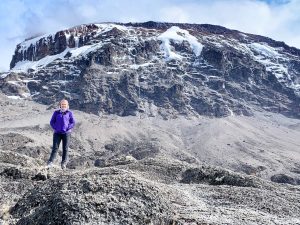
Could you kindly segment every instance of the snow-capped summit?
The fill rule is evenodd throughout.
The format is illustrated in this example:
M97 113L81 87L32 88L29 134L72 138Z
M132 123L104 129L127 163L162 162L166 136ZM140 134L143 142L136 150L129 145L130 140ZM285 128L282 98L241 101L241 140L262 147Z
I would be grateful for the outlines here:
M299 117L300 87L300 50L269 38L228 29L219 26L207 25L146 22L122 24L118 23L107 23L82 25L55 33L29 39L17 45L11 64L10 74L1 75L0 83L2 91L8 95L23 98L31 98L41 103L50 104L63 97L69 99L72 105L81 110L94 113L112 113L124 116L142 113L153 116L158 114L164 117L172 117L179 114L190 115L226 116L236 114L251 115L253 110L262 109L295 117Z

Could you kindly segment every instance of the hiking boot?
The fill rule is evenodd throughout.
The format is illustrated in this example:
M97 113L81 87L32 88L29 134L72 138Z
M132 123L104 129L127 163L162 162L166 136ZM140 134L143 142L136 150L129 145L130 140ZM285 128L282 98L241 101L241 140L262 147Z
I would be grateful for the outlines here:
M66 163L62 163L61 165L61 169L64 169L62 170L66 169Z

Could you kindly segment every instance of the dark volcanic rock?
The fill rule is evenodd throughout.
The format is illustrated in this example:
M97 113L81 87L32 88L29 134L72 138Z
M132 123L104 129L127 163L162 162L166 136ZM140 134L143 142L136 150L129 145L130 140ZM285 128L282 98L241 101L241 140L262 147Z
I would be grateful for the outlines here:
M273 175L271 178L271 181L278 183L282 183L293 184L293 185L297 184L297 180L296 180L293 178L287 175L283 174L275 174L277 175Z
M10 149L14 149L25 145L26 143L33 142L33 140L20 134L16 133L10 133L6 134L0 134L0 149L6 150Z
M37 174L31 178L32 180L37 181L44 181L48 179L49 177L46 175L42 173L39 173Z
M237 174L227 171L223 170L219 170L211 168L207 168L201 167L203 168L198 168L190 169L186 170L182 175L182 179L181 182L184 183L207 183L211 185L229 185L233 186L250 187L256 187L255 182L248 177L244 177L239 174Z
M175 224L173 212L166 197L161 196L159 189L138 178L128 174L118 175L105 175L95 171L94 175L85 178L73 179L50 180L35 188L27 192L10 211L11 215L15 218L19 219L16 224L97 224Z
M130 156L122 156L124 157L120 157L107 160L103 160L99 159L95 160L94 166L95 165L97 167L107 167L121 165L125 165L129 164L134 163L137 161L134 157Z
M156 156L160 151L161 146L160 146L158 141L155 139L150 139L146 137L140 137L140 139L138 140L130 140L126 139L122 140L115 139L111 140L111 143L107 143L104 147L107 151L106 152L106 157L112 158L112 159L117 157L124 156L131 156L135 159L139 160L147 158L152 158Z
M0 176L3 176L14 179L20 179L24 178L24 176L20 170L16 168L10 167L12 168L5 168L4 171L3 170L0 174Z

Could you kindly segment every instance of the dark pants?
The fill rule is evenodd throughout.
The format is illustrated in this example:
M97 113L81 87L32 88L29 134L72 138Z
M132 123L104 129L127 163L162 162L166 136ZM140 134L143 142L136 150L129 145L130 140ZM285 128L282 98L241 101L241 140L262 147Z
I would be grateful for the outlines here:
M57 152L59 148L60 142L62 141L63 146L62 158L62 162L60 163L67 163L68 157L68 150L71 134L71 133L60 134L58 133L54 133L53 136L53 145L51 154L48 162L53 162L55 159Z

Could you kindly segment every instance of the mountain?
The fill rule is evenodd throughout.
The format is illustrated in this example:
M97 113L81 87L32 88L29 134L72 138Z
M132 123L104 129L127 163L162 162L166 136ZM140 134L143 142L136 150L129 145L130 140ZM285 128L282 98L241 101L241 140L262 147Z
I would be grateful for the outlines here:
M17 45L9 72L0 75L0 224L147 224L160 225L211 224L264 224L289 225L300 224L300 171L299 72L299 50L268 38L211 25L159 23L148 22L144 23L107 23L82 25L52 34L30 38ZM59 168L61 155L57 156L54 167L48 170L45 166L50 153L53 132L48 122L61 97L68 99L76 121L69 148L70 160L65 171Z
M22 98L29 98L43 104L52 104L63 98L69 99L73 107L80 110L97 114L116 114L122 116L142 114L150 116L159 115L166 118L175 117L179 115L195 116L202 115L220 117L232 115L252 115L254 110L265 110L286 115L292 117L299 118L299 92L300 50L269 38L240 32L213 25L179 24L147 22L143 23L114 24L110 23L82 25L65 30L56 33L33 38L18 44L11 62L11 69L9 73L1 76L0 85L3 92L10 96L18 96Z

